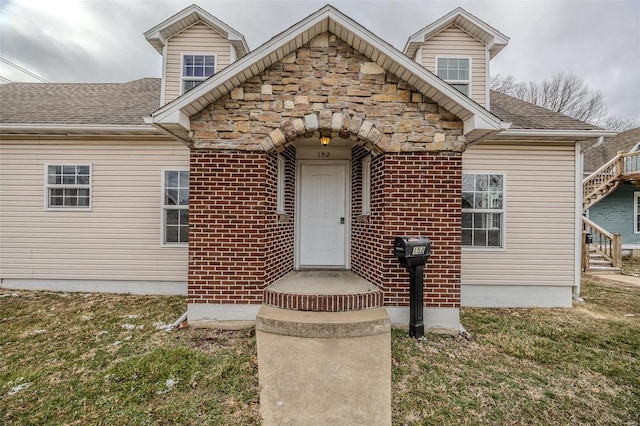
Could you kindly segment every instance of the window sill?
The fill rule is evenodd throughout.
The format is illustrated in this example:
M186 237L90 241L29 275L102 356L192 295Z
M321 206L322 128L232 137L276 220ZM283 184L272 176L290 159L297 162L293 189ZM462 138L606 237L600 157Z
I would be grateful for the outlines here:
M76 208L72 207L62 207L58 208L54 207L45 207L45 211L52 212L60 211L61 212L91 212L93 208L89 207Z
M477 252L503 252L507 250L503 247L480 247L466 246L462 246L462 251Z
M371 214L369 213L363 213L365 214L358 215L355 219L356 223L370 223Z
M291 215L284 213L277 213L276 223L283 223L290 222L292 219Z
M161 248L188 248L188 243L162 243L161 246Z

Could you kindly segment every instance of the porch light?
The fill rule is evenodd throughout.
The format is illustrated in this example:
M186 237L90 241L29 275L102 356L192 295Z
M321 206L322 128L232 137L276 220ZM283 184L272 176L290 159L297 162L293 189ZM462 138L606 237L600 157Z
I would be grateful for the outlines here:
M320 143L324 146L330 145L329 144L331 140L330 137L322 136L324 137L320 137Z

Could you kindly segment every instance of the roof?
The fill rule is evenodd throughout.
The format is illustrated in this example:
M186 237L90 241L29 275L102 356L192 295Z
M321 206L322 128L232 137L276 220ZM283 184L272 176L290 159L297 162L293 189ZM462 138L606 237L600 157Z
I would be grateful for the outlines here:
M86 125L110 125L133 126L144 125L143 117L149 116L159 105L161 80L157 78L146 78L125 83L13 83L0 85L0 125L5 129L7 124L55 126ZM507 134L513 130L524 129L534 130L599 131L597 127L498 92L491 92L491 107L492 113L511 124L511 129L502 132ZM615 155L618 150L629 151L640 139L640 128L622 133L604 146L591 149L585 154L585 171L589 162L595 161L603 164Z
M475 38L483 42L489 51L491 59L508 44L509 38L483 21L479 19L462 8L458 6L456 9L410 36L403 51L409 58L414 58L418 49L423 42L449 27L453 25L457 26Z
M160 97L160 78L145 78L125 83L12 83L0 85L0 123L75 125L81 124L92 125L145 125L143 118L158 108Z
M605 142L593 141L591 145L584 150L584 172L589 173L594 172L610 160L616 156L618 151L630 152L640 141L640 127L632 129L619 133L616 137L608 139Z
M574 130L602 130L598 127L581 121L505 94L491 90L490 95L490 111L505 121L513 123L509 129L541 129Z
M250 51L243 35L195 4L192 4L144 33L145 37L161 55L163 52L163 47L168 39L179 33L199 21L201 21L214 30L228 39L236 50L238 57L242 57Z
M331 6L327 5L273 38L255 50L238 60L193 89L153 113L148 122L167 130L175 136L184 140L188 140L189 124L189 117L200 111L249 79L261 73L269 66L301 47L319 34L330 32L395 76L413 86L417 90L462 120L464 124L464 131L469 143L503 128L503 123L495 116L478 104L347 16Z

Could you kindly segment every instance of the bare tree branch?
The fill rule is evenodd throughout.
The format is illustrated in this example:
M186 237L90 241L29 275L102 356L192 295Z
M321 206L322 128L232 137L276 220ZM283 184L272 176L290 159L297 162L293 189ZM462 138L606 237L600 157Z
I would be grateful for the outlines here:
M511 75L504 76L498 75L492 78L491 89L523 100L586 122L605 127L609 117L607 107L601 92L590 89L585 83L584 78L571 73L556 73L549 79L541 81L516 82L515 77ZM608 121L613 125L614 121Z

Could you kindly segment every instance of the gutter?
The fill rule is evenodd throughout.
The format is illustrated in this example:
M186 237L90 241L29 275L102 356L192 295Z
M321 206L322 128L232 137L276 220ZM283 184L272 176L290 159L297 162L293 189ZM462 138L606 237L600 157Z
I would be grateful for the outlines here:
M103 125L85 124L33 124L11 123L2 123L0 126L0 134L5 135L31 134L38 135L46 134L53 135L82 135L86 134L93 135L99 134L114 135L152 135L157 136L159 133L155 127L147 125L111 125L107 124Z
M509 136L515 136L556 137L569 137L590 138L611 137L616 136L619 132L606 130L566 130L544 129L507 129L500 132L500 135Z

